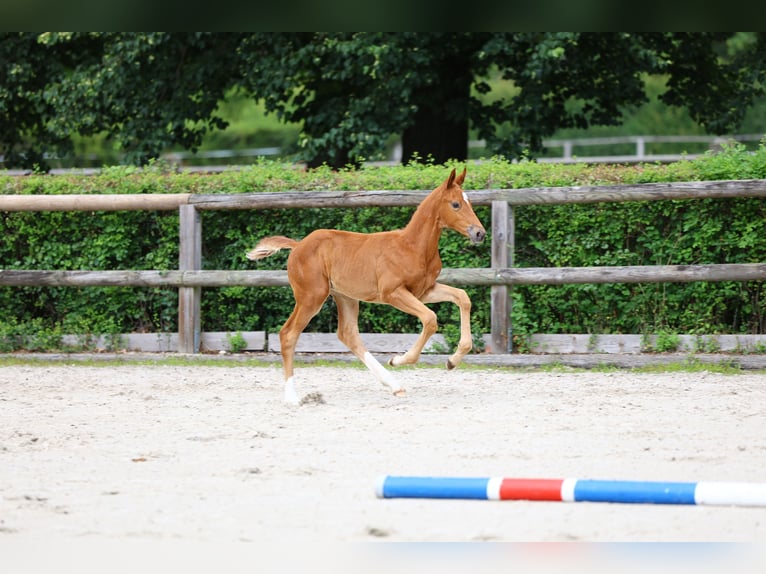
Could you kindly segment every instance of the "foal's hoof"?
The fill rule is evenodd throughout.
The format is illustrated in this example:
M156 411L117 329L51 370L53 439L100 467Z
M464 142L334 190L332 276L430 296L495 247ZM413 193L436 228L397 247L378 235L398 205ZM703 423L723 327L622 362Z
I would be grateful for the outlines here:
M406 389L402 388L393 392L394 396L401 397L405 397L407 393L406 394Z
M447 370L451 370L455 368L457 366L453 364L452 363L449 359L447 359L446 364L446 366Z
M299 405L300 401L299 397L295 391L285 391L283 399L286 404L293 405Z

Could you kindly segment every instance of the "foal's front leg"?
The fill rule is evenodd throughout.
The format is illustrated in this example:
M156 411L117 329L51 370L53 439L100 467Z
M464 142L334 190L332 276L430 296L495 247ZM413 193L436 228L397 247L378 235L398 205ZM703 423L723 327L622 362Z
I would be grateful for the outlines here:
M397 366L416 363L419 358L423 348L430 338L437 331L437 323L436 314L421 301L410 292L404 288L400 288L389 295L385 300L385 302L404 312L418 317L422 324L422 330L417 340L409 350L402 355L395 356L388 361L391 366Z
M456 351L447 361L446 365L447 369L452 369L458 366L462 361L463 357L471 351L473 347L473 343L471 331L470 320L471 303L470 299L464 290L438 283L435 283L434 287L426 293L422 300L425 303L432 303L448 301L458 305L460 312L460 338Z
M365 347L361 339L358 329L358 323L359 301L335 292L333 296L338 310L338 337L352 352L355 356L359 358L382 383L391 389L392 393L397 396L403 396L407 393L398 380L377 361Z

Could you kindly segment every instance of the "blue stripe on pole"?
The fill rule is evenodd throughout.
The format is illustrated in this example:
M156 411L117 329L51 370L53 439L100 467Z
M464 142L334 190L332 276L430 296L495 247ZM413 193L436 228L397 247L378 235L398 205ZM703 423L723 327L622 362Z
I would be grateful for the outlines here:
M613 481L605 480L588 480L578 479L574 488L574 501L629 503L680 504L695 504L695 495L696 483L680 482Z
M385 476L382 486L382 497L387 498L416 498L465 499L487 499L487 490L488 478L460 478Z

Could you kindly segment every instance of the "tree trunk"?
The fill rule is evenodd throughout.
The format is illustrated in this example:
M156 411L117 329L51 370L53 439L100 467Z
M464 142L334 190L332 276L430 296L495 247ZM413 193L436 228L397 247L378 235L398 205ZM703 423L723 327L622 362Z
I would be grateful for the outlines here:
M414 124L404 131L402 139L402 162L406 164L415 157L422 161L432 158L435 163L441 164L450 159L463 160L467 158L468 119L462 121L450 122L443 119L443 114L435 107L430 109L421 105L415 116Z
M444 80L439 86L425 86L415 96L414 100L418 106L412 124L404 130L402 137L402 162L406 164L416 156L422 161L432 158L435 163L440 164L452 159L465 160L468 154L468 118L470 90L472 79L469 69L455 73L455 66L445 62L440 78Z

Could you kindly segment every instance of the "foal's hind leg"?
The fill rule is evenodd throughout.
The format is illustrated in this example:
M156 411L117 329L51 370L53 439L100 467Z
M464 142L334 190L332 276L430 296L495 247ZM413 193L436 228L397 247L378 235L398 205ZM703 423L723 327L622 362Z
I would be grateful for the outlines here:
M382 383L390 388L395 396L403 396L406 392L405 390L392 374L388 371L371 355L362 342L358 329L358 321L359 301L337 293L332 293L338 309L338 337L352 352L358 358L368 367Z
M318 287L306 289L293 285L293 290L296 302L292 313L280 331L280 337L281 351L285 381L284 398L287 403L298 404L299 399L295 388L293 362L295 349L299 336L314 316L318 313L329 293L329 287Z

